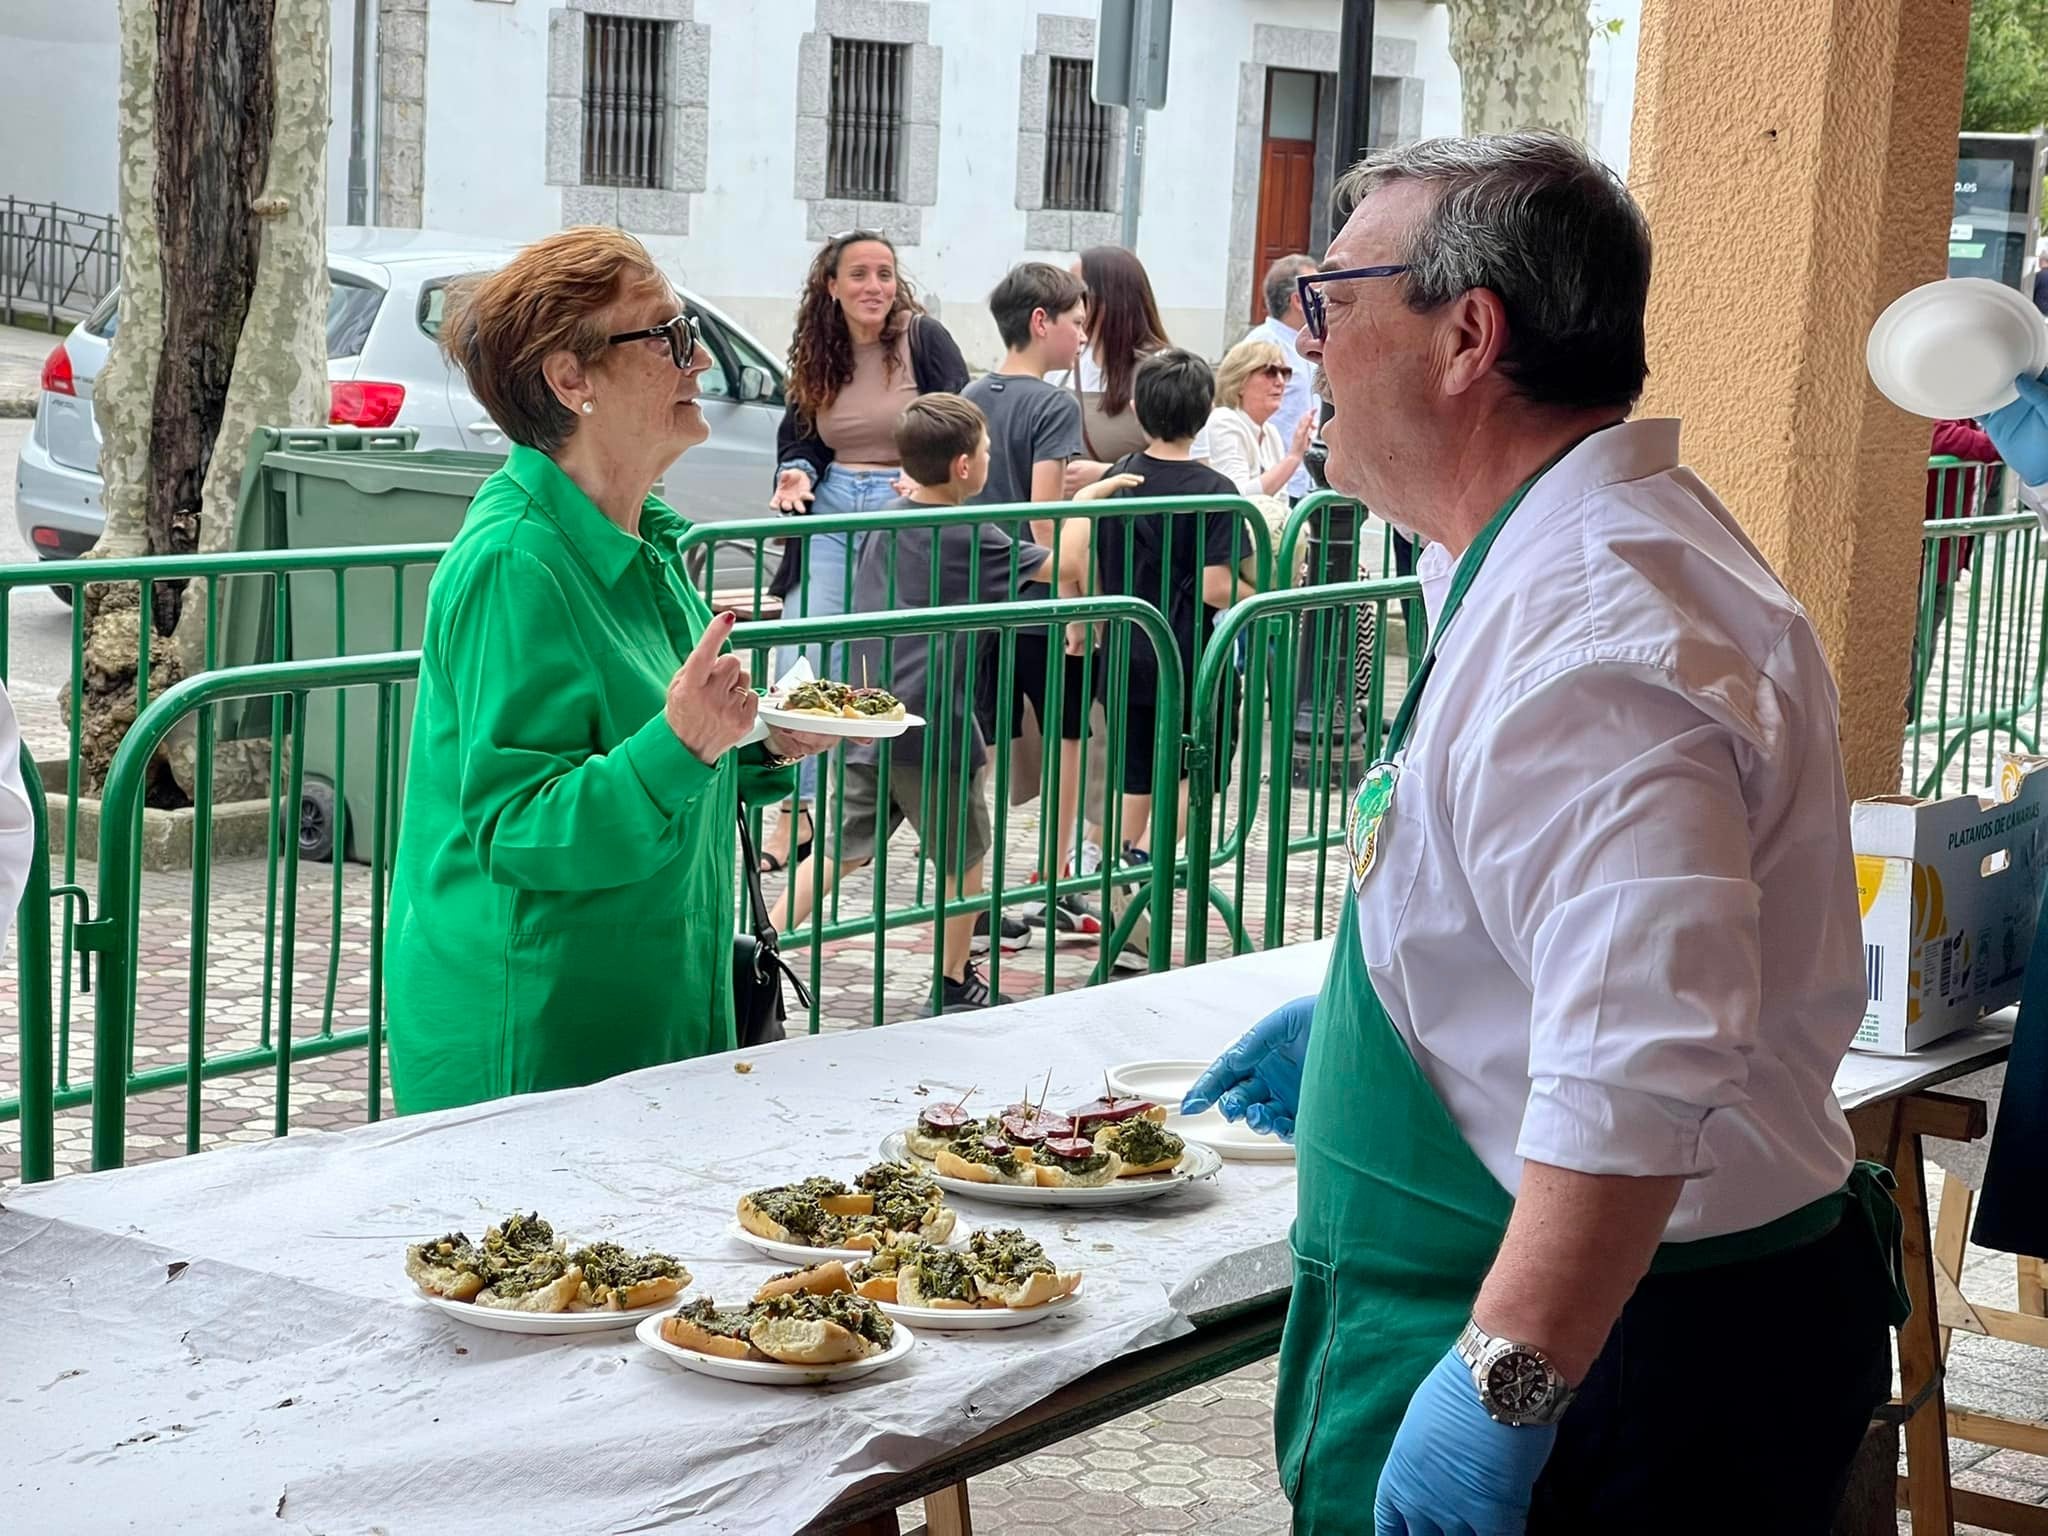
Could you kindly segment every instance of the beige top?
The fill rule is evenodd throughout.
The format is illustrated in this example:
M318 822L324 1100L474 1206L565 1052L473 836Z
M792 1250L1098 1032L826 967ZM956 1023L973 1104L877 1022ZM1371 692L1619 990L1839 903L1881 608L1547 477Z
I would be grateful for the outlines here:
M854 375L833 401L817 414L816 433L833 451L836 462L848 465L894 466L900 462L893 434L902 409L919 394L910 360L907 328L895 344L896 358L894 373L885 372L883 342L854 343Z

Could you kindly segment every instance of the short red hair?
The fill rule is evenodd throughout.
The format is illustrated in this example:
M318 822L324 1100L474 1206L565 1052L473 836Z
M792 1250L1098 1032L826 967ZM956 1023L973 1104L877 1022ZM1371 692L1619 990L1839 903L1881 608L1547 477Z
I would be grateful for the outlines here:
M439 345L493 419L513 441L548 453L558 449L574 430L576 418L557 398L542 373L543 360L553 352L568 351L587 367L605 353L607 333L600 316L627 288L643 281L667 282L665 276L640 241L616 227L573 227L523 248L504 268L451 283Z

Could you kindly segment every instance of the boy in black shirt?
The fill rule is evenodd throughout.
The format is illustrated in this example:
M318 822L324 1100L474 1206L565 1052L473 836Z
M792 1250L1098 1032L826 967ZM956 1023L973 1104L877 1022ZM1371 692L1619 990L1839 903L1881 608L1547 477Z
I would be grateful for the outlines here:
M1186 730L1197 657L1197 634L1207 635L1216 613L1256 590L1256 552L1233 505L1101 520L1096 525L1097 584L1101 590L1137 596L1160 607L1174 635L1182 672L1181 729ZM1214 376L1202 358L1179 348L1154 352L1139 365L1133 383L1133 408L1149 439L1146 450L1115 463L1111 472L1138 475L1143 483L1113 493L1115 497L1238 496L1237 487L1223 474L1191 458L1191 446L1213 410ZM1148 849L1155 769L1154 750L1157 664L1149 637L1132 630L1126 713L1118 733L1124 741L1122 820L1127 849L1143 855ZM1179 830L1185 832L1186 776L1181 768Z

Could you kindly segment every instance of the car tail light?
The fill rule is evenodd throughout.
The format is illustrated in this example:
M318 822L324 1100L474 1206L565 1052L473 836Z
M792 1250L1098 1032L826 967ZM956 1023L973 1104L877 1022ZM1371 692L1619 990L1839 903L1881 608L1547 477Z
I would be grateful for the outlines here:
M76 397L76 392L71 363L65 346L60 343L49 354L42 368L40 386L42 391Z
M391 426L397 418L404 399L405 387L398 383L337 380L330 383L330 423L365 428L383 428Z
M59 531L54 528L38 526L33 529L31 536L34 544L41 548L54 549L62 549L62 540Z

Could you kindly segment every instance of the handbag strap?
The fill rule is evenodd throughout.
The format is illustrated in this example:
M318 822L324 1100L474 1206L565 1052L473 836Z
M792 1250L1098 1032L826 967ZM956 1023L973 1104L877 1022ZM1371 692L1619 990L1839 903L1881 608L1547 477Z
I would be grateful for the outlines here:
M779 953L778 935L769 914L762 886L759 865L744 806L740 806L737 817L740 849L745 884L748 892L750 930L760 954L788 979L805 1008L812 1007L812 999L802 981Z
M1088 418L1087 397L1081 385L1080 356L1077 355L1074 365L1068 370L1069 383L1080 409L1081 434L1083 439L1083 447L1091 461L1101 462L1100 457L1093 445L1087 423Z

